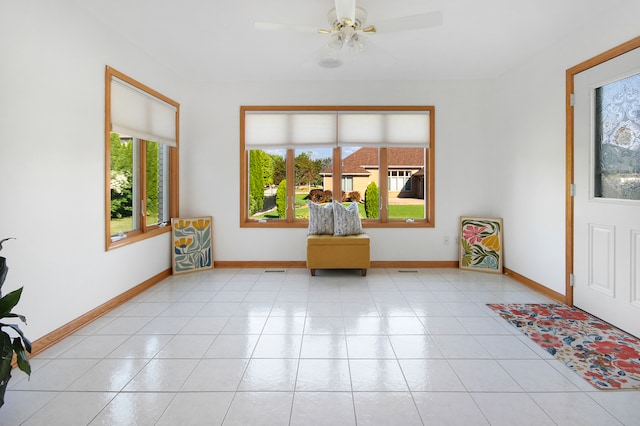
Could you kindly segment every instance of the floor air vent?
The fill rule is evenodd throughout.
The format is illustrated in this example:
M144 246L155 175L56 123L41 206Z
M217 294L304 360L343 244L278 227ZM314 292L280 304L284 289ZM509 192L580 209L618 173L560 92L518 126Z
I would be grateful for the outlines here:
M416 270L398 270L398 273L418 273L418 271Z
M267 273L284 273L287 271L284 269L265 269L264 272Z

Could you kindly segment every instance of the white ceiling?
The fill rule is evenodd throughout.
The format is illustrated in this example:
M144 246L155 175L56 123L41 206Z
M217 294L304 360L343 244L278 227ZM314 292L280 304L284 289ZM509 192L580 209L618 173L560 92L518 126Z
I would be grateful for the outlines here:
M261 21L327 28L327 12L334 6L333 0L73 0L75 5L187 80L194 81L229 80L393 80L480 79L497 76L576 29L581 27L625 0L358 0L358 4L368 12L368 24L387 19L440 10L443 14L444 24L438 28L370 35L371 47L364 56L335 69L320 68L314 60L329 38L323 34L254 30L254 21Z

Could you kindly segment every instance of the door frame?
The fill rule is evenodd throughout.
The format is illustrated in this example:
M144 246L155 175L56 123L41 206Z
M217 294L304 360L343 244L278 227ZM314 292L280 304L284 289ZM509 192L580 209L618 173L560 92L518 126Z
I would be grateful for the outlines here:
M571 194L571 187L574 182L574 109L572 105L572 96L574 92L574 79L575 75L629 52L640 47L640 36L639 36L572 67L566 70L566 96L565 100L566 122L566 183L565 187L566 197L566 244L565 301L568 306L573 306L573 288L571 285L571 277L574 271L574 258L573 254L574 244L574 200Z

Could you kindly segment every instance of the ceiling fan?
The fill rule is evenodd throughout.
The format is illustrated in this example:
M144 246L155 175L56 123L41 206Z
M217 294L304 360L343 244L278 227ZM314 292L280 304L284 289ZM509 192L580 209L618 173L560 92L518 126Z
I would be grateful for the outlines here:
M328 12L327 18L329 27L321 28L292 24L287 24L264 22L255 22L254 27L258 30L279 30L303 32L310 32L328 35L329 39L322 56L318 63L322 67L333 68L342 65L341 53L345 45L352 56L357 56L365 52L369 46L369 38L364 34L388 33L436 27L442 25L443 19L440 11L412 15L379 21L372 25L367 25L367 11L356 4L356 0L335 0L335 7Z

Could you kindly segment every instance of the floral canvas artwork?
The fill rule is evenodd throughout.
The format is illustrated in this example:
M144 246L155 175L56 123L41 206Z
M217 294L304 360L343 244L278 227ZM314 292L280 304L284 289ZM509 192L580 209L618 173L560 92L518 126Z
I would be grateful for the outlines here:
M171 220L172 232L172 268L173 274L178 274L209 269L213 268L212 224L212 217L199 217L197 218L175 218Z
M503 226L501 218L465 217L461 217L460 238L460 252L459 265L460 269L498 273L502 274L503 266L502 241Z

